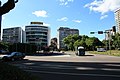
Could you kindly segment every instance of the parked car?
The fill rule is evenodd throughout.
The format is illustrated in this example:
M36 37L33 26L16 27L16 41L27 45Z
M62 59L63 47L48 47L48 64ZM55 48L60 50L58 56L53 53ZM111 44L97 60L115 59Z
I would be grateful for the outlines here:
M8 55L2 57L2 60L5 61L9 61L20 60L24 59L25 55L25 53L17 52L13 52Z
M97 48L97 51L100 52L105 52L106 51L105 48Z

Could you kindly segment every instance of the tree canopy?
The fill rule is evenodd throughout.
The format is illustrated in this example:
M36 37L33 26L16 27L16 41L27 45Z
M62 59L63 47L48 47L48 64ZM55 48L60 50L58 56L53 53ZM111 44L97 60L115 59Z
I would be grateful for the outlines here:
M74 47L82 46L86 48L84 49L90 49L88 50L92 49L91 50L95 48L97 46L103 46L103 44L98 38L94 37L89 37L86 35L80 35L74 34L76 35L70 35L63 39L63 43L67 46L68 50L73 50L76 48Z

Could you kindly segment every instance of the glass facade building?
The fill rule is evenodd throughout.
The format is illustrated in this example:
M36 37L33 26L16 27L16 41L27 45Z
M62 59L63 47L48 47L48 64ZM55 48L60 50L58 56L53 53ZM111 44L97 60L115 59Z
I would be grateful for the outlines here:
M44 46L48 46L50 42L50 28L46 26L44 26L42 22L31 22L31 24L26 26L25 25L26 39L26 43L39 44L37 45Z
M17 43L22 43L24 40L23 41L24 37L23 39L24 33L24 32L21 27L15 27L13 28L9 28L3 29L3 34L2 39L4 42Z

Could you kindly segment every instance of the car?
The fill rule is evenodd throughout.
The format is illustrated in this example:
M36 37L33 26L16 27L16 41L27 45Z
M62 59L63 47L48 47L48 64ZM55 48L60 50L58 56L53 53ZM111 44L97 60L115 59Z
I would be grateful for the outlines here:
M25 53L17 52L13 52L8 55L3 56L2 59L4 61L10 61L21 60L25 58Z
M106 51L105 48L97 48L97 51L100 52L105 52Z

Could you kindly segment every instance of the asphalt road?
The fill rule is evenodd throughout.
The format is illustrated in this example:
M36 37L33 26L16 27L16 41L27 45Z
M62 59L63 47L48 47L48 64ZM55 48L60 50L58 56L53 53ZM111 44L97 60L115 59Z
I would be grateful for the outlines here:
M71 52L67 52L66 55L58 55L42 56L37 55L31 56L26 56L25 60L20 61L10 62L10 64L17 66L22 69L26 71L30 72L35 75L37 75L40 79L41 80L74 80L107 80L107 79L112 80L120 80L120 57L111 56L105 55L95 55L87 53L86 54L85 56L79 56L73 55L75 54Z

